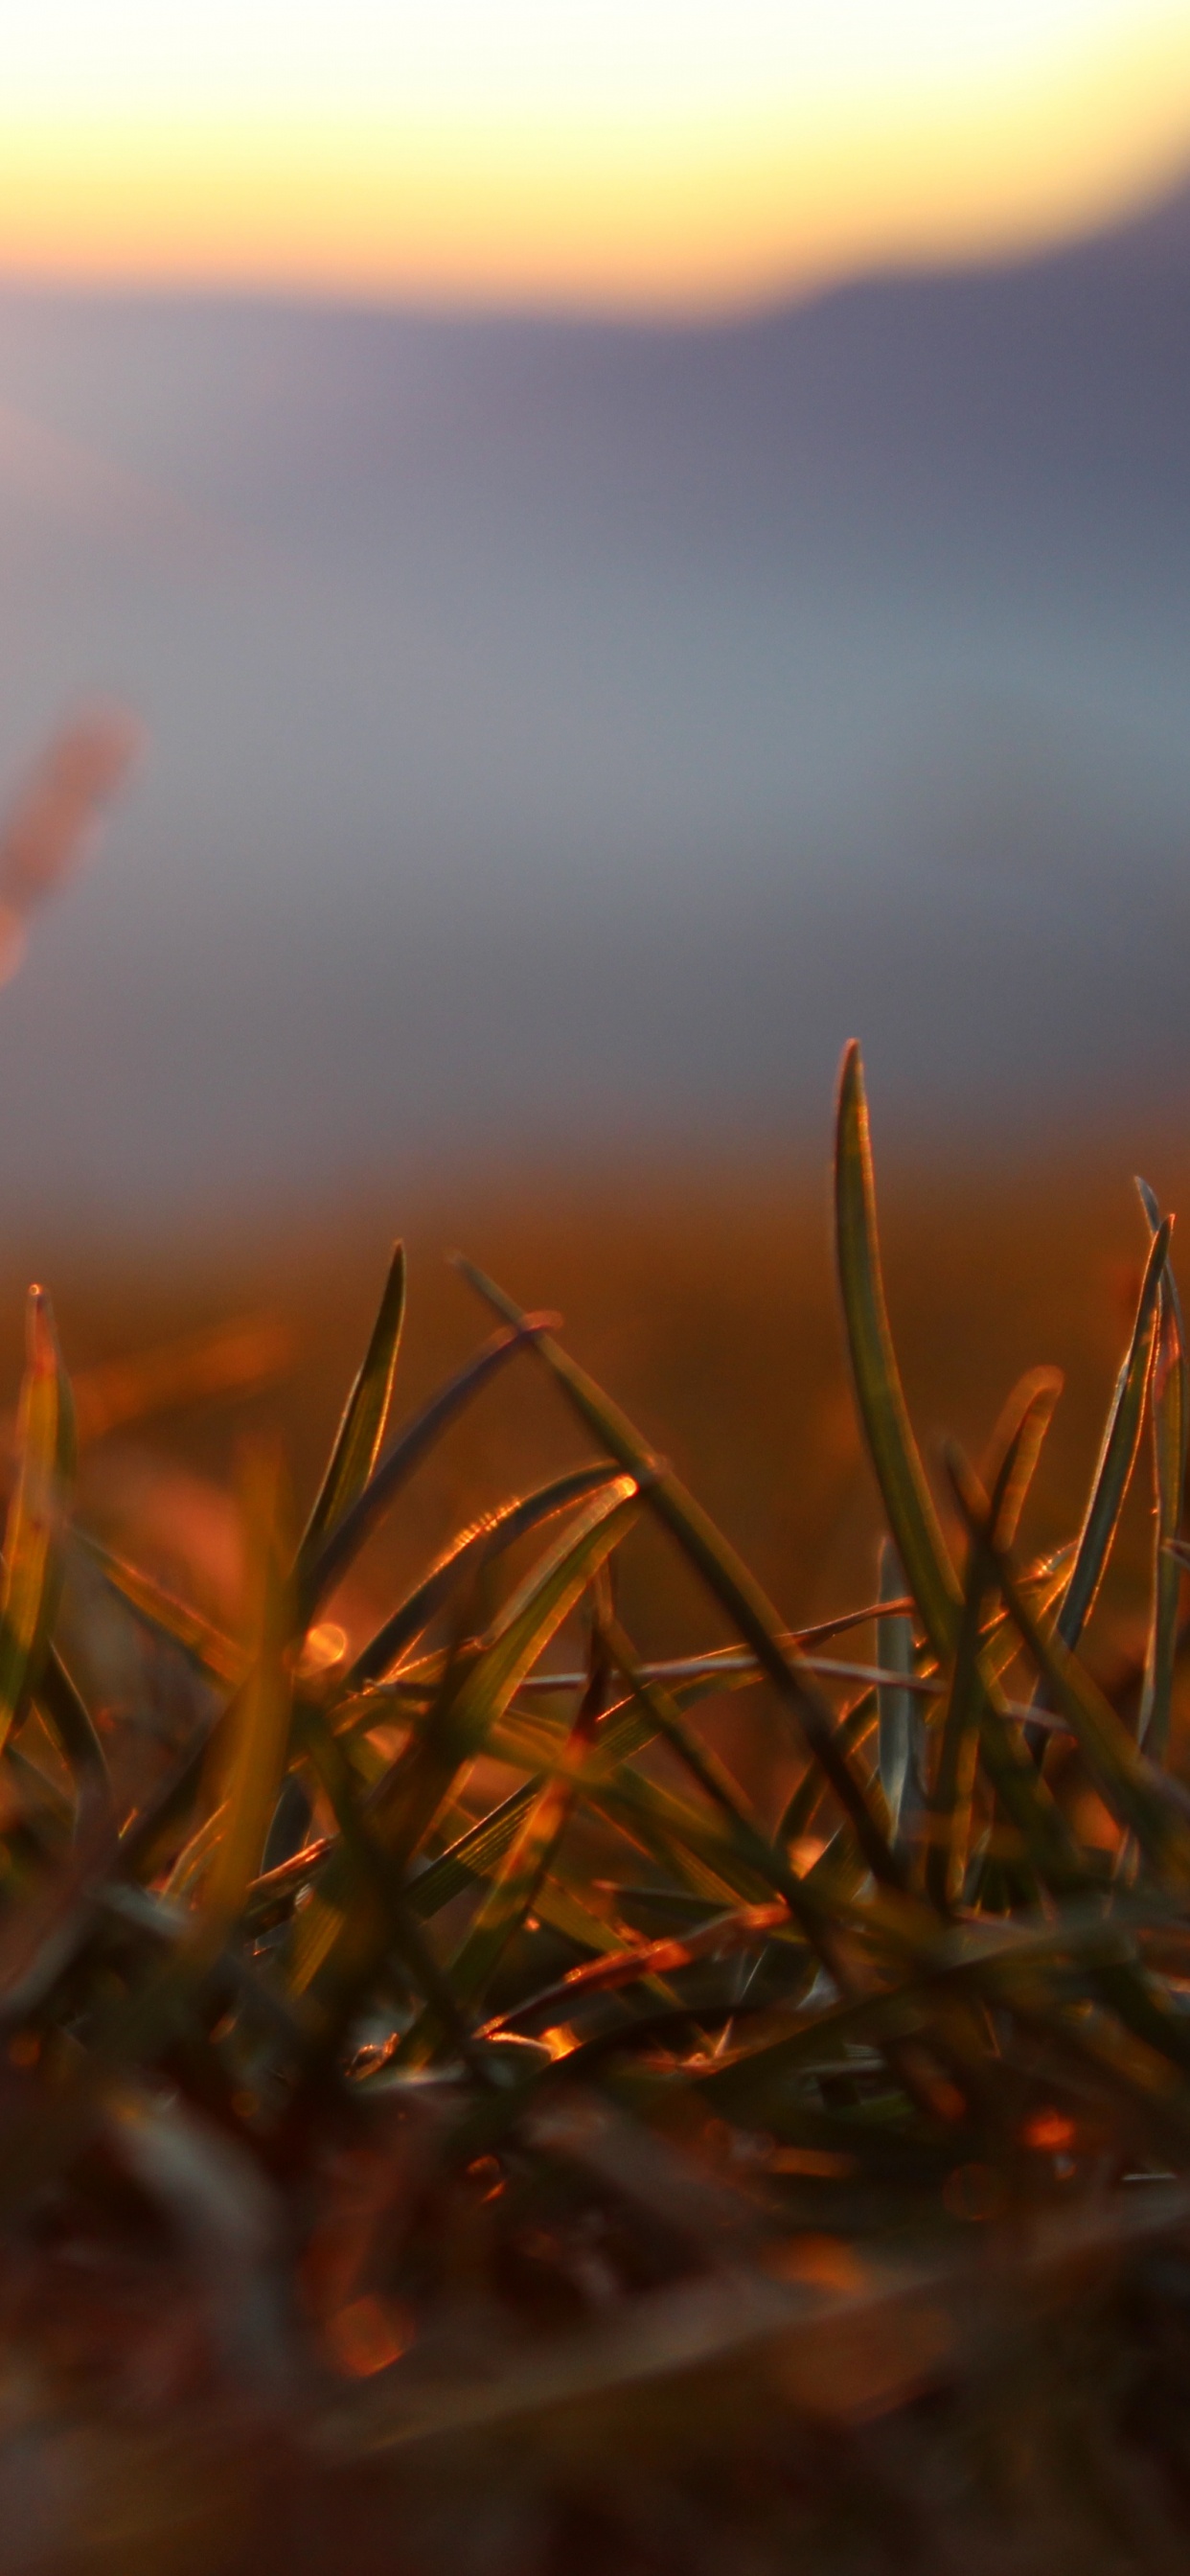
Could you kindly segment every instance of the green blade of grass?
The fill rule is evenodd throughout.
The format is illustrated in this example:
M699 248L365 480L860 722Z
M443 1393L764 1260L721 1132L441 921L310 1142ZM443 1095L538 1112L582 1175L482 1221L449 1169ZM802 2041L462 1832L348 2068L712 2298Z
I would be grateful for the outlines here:
M877 1687L878 1770L895 1846L903 1855L912 1849L921 1799L922 1782L918 1739L924 1717L910 1692L890 1681ZM912 1620L890 1606L876 1620L876 1659L889 1673L911 1675L914 1669L914 1641ZM894 1546L887 1540L880 1549L879 1590L881 1603L899 1603L904 1593L904 1575Z
M375 1792L368 1824L400 1884L462 1769L473 1760L528 1669L578 1602L598 1567L622 1541L640 1510L638 1479L622 1476L590 1498L574 1524L561 1534L511 1598L498 1635L445 1676L438 1700L423 1730L401 1754ZM306 1991L319 1976L321 1986L354 1992L363 1973L359 1953L371 1957L371 1943L357 1944L344 1910L345 1860L340 1855L329 1864L295 1929L289 1969L295 1992Z
M396 1437L364 1487L312 1553L298 1588L299 1615L304 1626L310 1622L321 1602L341 1578L401 1488L446 1429L518 1352L558 1320L553 1316L523 1316L515 1329L497 1334L433 1394Z
M754 1652L783 1705L793 1713L803 1737L849 1819L867 1864L878 1878L896 1885L903 1875L865 1789L836 1743L833 1710L801 1659L776 1611L736 1554L668 1467L662 1467L630 1422L550 1336L543 1332L532 1345L589 1431L629 1472L648 1477L646 1500ZM482 1299L515 1326L521 1314L513 1301L470 1262L458 1265Z
M554 1861L575 1803L578 1784L556 1773L544 1782L518 1822L511 1844L493 1874L465 1936L450 1965L448 1983L461 2011L473 2015L510 1943L534 1905L541 1882ZM569 1760L582 1764L606 1700L607 1664L601 1631L596 1629L587 1684L564 1749ZM432 2027L414 2027L397 2053L402 2064L424 2064L436 2036Z
M17 1424L17 1473L5 1530L3 1587L0 1596L0 1748L42 1676L56 1606L60 1572L60 1538L74 1471L74 1425L70 1390L58 1348L49 1301L36 1286L29 1291L26 1318L26 1362Z
M986 1502L969 1473L956 1476L956 1494L973 1538L986 1547L1004 1602L1045 1687L1048 1701L1071 1727L1096 1790L1119 1823L1134 1834L1147 1861L1158 1873L1170 1872L1180 1884L1190 1880L1190 1827L1164 1790L1161 1779L1136 1746L1111 1705L1063 1639L1057 1624L1047 1637L1026 1600L988 1522Z
M949 1692L940 1727L935 1775L929 1797L929 1837L925 1872L927 1888L940 1908L953 1908L961 1894L966 1873L982 1709L986 1699L981 1643L988 1603L995 1590L995 1564L984 1547L972 1539ZM1061 1386L1054 1372L1039 1372L1023 1380L1010 1399L993 1439L988 1519L998 1549L1009 1546ZM957 1462L949 1460L953 1478Z
M243 1908L249 1887L258 1870L285 1763L292 1694L289 1651L292 1637L292 1589L280 1527L280 1481L276 1462L264 1458L251 1461L245 1495L246 1562L245 1678L232 1703L218 1743L218 1802L225 1806L222 1829L212 1847L197 1913L194 1948L202 1956L218 1949Z
M1091 1613L1111 1551L1140 1442L1155 1335L1156 1312L1170 1239L1170 1221L1165 1219L1154 1234L1144 1272L1130 1341L1113 1393L1070 1580L1056 1620L1057 1631L1063 1645L1073 1651Z
M1155 1518L1152 1610L1137 1735L1156 1761L1162 1761L1167 1751L1182 1571L1171 1549L1181 1530L1190 1425L1190 1388L1181 1305L1171 1261L1167 1253L1161 1281L1156 1343L1150 1386L1156 1508ZM1153 1239L1160 1232L1161 1218L1157 1200L1146 1182L1138 1179L1137 1186Z
M52 1644L48 1649L37 1689L37 1701L73 1773L106 1801L110 1793L110 1781L106 1757L97 1731L83 1698Z
M482 1558L488 1562L563 1510L607 1484L616 1474L613 1466L603 1465L572 1471L488 1514L464 1532L363 1648L341 1685L344 1698L383 1675L441 1610L459 1584L466 1581Z
M327 1536L364 1489L374 1469L383 1442L406 1309L406 1264L403 1244L396 1243L367 1351L350 1393L323 1478L298 1549L294 1578L299 1588Z
M836 1255L846 1332L859 1414L894 1542L934 1653L944 1661L951 1651L958 1618L959 1590L909 1420L888 1320L878 1239L869 1128L860 1050L853 1041L845 1051L839 1085L835 1174Z
M218 1688L239 1682L244 1668L242 1647L201 1612L168 1591L151 1576L114 1554L91 1534L76 1528L72 1535L99 1567L106 1584L151 1632L179 1648L208 1684Z

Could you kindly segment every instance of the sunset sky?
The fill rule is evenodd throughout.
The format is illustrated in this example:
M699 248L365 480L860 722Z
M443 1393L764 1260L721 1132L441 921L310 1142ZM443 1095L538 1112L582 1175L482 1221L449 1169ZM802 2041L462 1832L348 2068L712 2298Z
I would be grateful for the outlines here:
M184 12L139 0L42 0L7 19L0 81L0 272L40 278L170 280L483 301L694 309L779 294L880 261L991 254L1076 231L1170 184L1190 162L1190 8L1139 0L425 0L211 0Z

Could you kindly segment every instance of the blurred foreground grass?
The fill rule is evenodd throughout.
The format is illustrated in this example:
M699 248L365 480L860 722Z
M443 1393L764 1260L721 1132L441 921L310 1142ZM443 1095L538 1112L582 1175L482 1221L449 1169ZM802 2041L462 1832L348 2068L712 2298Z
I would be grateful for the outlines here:
M833 1218L819 1182L763 1171L482 1189L410 1212L409 1293L371 1210L155 1260L44 1246L73 1393L43 1296L0 1357L15 1395L0 1625L0 2569L103 2571L535 2571L1089 2569L1180 2567L1190 2515L1190 1827L1182 1619L1187 1382L1168 1226L1102 1170L893 1180L883 1211L884 1268L909 1413L887 1331L858 1061L841 1088ZM442 1265L460 1239L491 1278Z

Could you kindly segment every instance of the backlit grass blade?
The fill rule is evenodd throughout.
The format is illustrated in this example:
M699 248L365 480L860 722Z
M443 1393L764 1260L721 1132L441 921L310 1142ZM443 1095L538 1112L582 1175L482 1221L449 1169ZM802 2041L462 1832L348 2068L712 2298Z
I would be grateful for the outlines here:
M444 1677L437 1705L420 1735L408 1746L374 1794L369 1810L369 1829L383 1849L399 1882L446 1801L458 1774L482 1748L487 1733L510 1702L521 1679L578 1602L597 1569L626 1535L641 1506L636 1478L620 1477L588 1500L576 1523L564 1531L515 1593L500 1634L487 1648L462 1658ZM312 1900L296 1926L290 1972L295 1991L303 1992L326 1965L323 1983L347 1980L354 1984L360 1973L350 1924L343 1921L341 1906L343 1863L338 1858L329 1863Z
M403 1244L396 1244L369 1345L345 1407L327 1467L298 1550L296 1577L299 1585L327 1535L363 1491L374 1468L382 1444L396 1367L406 1307L406 1264Z
M523 1316L514 1330L498 1333L433 1394L396 1437L361 1491L311 1554L298 1588L299 1616L307 1625L326 1595L340 1579L400 1489L446 1429L524 1346L549 1329L557 1317Z
M274 1460L252 1460L244 1492L246 1557L244 1646L245 1678L232 1704L218 1744L217 1802L225 1806L222 1832L214 1843L204 1879L196 1929L196 1948L205 1954L220 1945L243 1908L249 1887L258 1870L285 1765L291 1702L292 1591L280 1526L280 1479Z
M898 1884L902 1874L866 1791L837 1744L832 1708L804 1665L771 1603L733 1550L669 1468L661 1465L624 1414L544 1330L532 1344L589 1431L626 1469L647 1479L646 1500L754 1652L783 1704L793 1712L804 1738L853 1828L867 1864L879 1879ZM523 1324L520 1308L471 1263L461 1260L458 1266L482 1298L513 1325Z
M989 1599L995 1592L995 1562L980 1541L972 1537L948 1699L940 1726L935 1773L929 1797L930 1830L925 1875L927 1888L940 1907L953 1908L962 1893L968 1855L981 1713L987 1698L980 1646ZM1005 1549L1010 1544L1062 1383L1055 1372L1039 1372L1023 1381L1011 1397L993 1437L988 1522L998 1548ZM954 1455L949 1460L953 1480L962 1470Z
M151 1576L111 1552L91 1534L76 1528L73 1535L100 1569L107 1584L150 1630L178 1647L209 1684L218 1687L237 1683L243 1671L243 1648L200 1611L176 1597Z
M853 1041L845 1051L839 1085L835 1174L835 1213L838 1274L856 1397L870 1455L904 1573L936 1655L944 1660L951 1650L958 1617L959 1591L908 1415L888 1320L878 1239L869 1128L860 1050Z
M970 1479L957 1479L956 1490L973 1536L986 1546L1003 1599L1043 1683L1051 1706L1066 1720L1079 1745L1093 1783L1114 1817L1135 1836L1147 1860L1157 1871L1172 1874L1179 1883L1190 1881L1190 1827L1100 1689L1056 1628L1047 1636L1023 1595L1006 1557L998 1548Z
M994 1500L998 1544L1007 1550L1014 1546L1022 1512L1064 1383L1061 1370L1042 1366L1026 1373L1012 1390L994 1429L980 1479Z
M1182 1571L1170 1548L1181 1532L1190 1423L1190 1386L1180 1299L1168 1253L1161 1280L1156 1343L1150 1388L1156 1498L1152 1613L1137 1733L1155 1760L1163 1761L1167 1747ZM1136 1183L1153 1237L1159 1232L1162 1217L1155 1196L1143 1179Z
M577 1783L558 1771L544 1782L519 1821L509 1849L495 1871L448 1972L451 1991L463 2012L473 2015L511 1941L534 1904L541 1884L554 1859L576 1802ZM581 1765L606 1700L607 1666L601 1633L596 1631L588 1680L564 1749L564 1758ZM433 2031L414 2029L400 2051L402 2063L421 2064L432 2047Z
M921 1800L918 1733L924 1721L913 1694L889 1680L877 1690L878 1769L895 1845L903 1852L911 1849ZM876 1661L889 1673L911 1675L914 1668L914 1642L912 1620L898 1607L888 1607L876 1620ZM880 1550L879 1587L881 1603L900 1604L904 1591L904 1578L895 1548L887 1540Z
M0 1743L2 1747L41 1676L56 1608L60 1571L60 1539L74 1473L74 1424L69 1384L61 1361L48 1298L36 1286L29 1291L26 1315L26 1364L18 1413L16 1478L5 1529L3 1585L0 1594Z
M616 1471L605 1465L575 1470L485 1516L465 1531L363 1648L341 1685L344 1698L382 1676L439 1612L483 1558L488 1562L553 1516L605 1485Z
M1064 1646L1073 1650L1091 1613L1114 1540L1140 1441L1154 1342L1156 1311L1168 1253L1171 1227L1167 1218L1154 1233L1141 1286L1130 1342L1116 1382L1068 1587L1057 1616L1057 1632Z
M49 1724L73 1773L106 1801L111 1789L107 1761L96 1727L78 1689L53 1646L49 1646L36 1694L38 1705Z

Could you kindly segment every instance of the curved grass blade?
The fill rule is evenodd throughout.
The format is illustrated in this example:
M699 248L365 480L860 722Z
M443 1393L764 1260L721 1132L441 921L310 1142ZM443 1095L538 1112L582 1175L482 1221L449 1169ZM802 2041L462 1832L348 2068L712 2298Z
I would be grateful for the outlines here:
M895 1847L906 1857L913 1847L920 1810L922 1782L920 1737L923 1720L912 1693L890 1679L877 1687L878 1770ZM914 1640L912 1620L900 1608L905 1588L900 1561L890 1540L881 1546L879 1566L880 1602L889 1604L876 1620L876 1661L889 1675L910 1676L914 1671Z
M871 1459L905 1575L935 1654L944 1661L951 1651L958 1618L959 1590L909 1419L888 1321L878 1239L869 1128L860 1050L854 1041L845 1050L839 1085L835 1174L836 1253L845 1324L858 1407Z
M400 1888L411 1860L445 1803L460 1772L481 1749L488 1733L510 1702L522 1677L578 1602L597 1569L626 1536L641 1507L638 1480L622 1476L590 1498L576 1524L564 1531L514 1594L499 1635L481 1649L457 1658L445 1675L437 1701L423 1729L397 1759L369 1802L368 1826ZM375 1957L375 1930L360 1942L344 1910L346 1861L336 1854L295 1928L290 1973L295 1991L304 1991L320 1976L320 1987L353 1992Z
M202 1955L218 1950L242 1911L249 1887L258 1870L285 1765L292 1692L289 1649L292 1637L292 1589L280 1528L280 1476L275 1460L252 1460L245 1497L246 1577L245 1678L230 1707L217 1743L219 1779L217 1801L225 1806L222 1830L214 1842L204 1878L195 1931L195 1949Z
M1091 1613L1114 1541L1140 1441L1155 1337L1156 1312L1169 1248L1171 1221L1166 1218L1154 1232L1143 1277L1130 1342L1116 1382L1069 1583L1057 1615L1056 1631L1066 1649L1074 1650Z
M75 1463L74 1421L69 1385L60 1357L48 1297L35 1286L29 1292L26 1315L26 1362L17 1426L17 1474L5 1530L3 1587L0 1596L0 1748L42 1677L56 1605L60 1574L60 1540Z
M617 1471L607 1464L573 1471L487 1515L467 1530L367 1643L342 1682L344 1699L387 1673L407 1645L411 1644L443 1607L459 1583L468 1579L482 1559L488 1561L561 1511L607 1484Z
M107 1584L150 1631L180 1649L206 1682L217 1688L238 1683L245 1668L242 1648L203 1613L169 1592L151 1576L117 1556L91 1534L76 1528L71 1535L97 1563Z
M1181 1530L1190 1425L1190 1383L1180 1300L1171 1261L1167 1254L1160 1287L1156 1343L1150 1387L1156 1505L1152 1614L1138 1722L1138 1739L1158 1762L1163 1760L1167 1751L1182 1571L1171 1549ZM1137 1187L1153 1238L1162 1225L1158 1203L1148 1184L1138 1178Z
M925 1883L936 1904L949 1911L958 1902L966 1876L981 1715L987 1697L980 1652L989 1602L995 1591L995 1564L984 1547L973 1539L970 1550L949 1692L940 1730L935 1776L929 1799L930 1834L926 1858ZM1018 1524L1021 1509L1062 1384L1057 1372L1045 1371L1028 1375L1013 1393L994 1434L988 1520L996 1548L1005 1551ZM948 1458L953 1482L957 1461Z
M878 1879L897 1885L903 1874L866 1792L836 1741L834 1714L771 1604L733 1549L667 1466L661 1466L628 1419L544 1330L532 1344L589 1431L629 1472L648 1480L644 1497L753 1651L784 1706L791 1710L806 1742L850 1821L866 1863ZM484 1300L515 1326L522 1311L474 1265L461 1259L457 1266Z
M86 1788L106 1801L110 1795L110 1778L104 1749L84 1700L53 1646L49 1647L35 1697L70 1767Z
M381 1448L390 1402L406 1308L406 1265L403 1243L396 1243L368 1348L344 1410L328 1464L298 1550L295 1578L299 1587L326 1537L365 1488Z
M298 1611L303 1627L308 1624L323 1599L341 1577L403 1485L448 1426L521 1349L558 1322L556 1316L525 1315L514 1330L498 1333L435 1392L399 1433L362 1490L311 1555L298 1587Z
M1133 1833L1150 1866L1183 1882L1190 1880L1190 1827L1100 1689L1066 1644L1057 1626L1047 1636L1031 1609L996 1538L973 1479L959 1471L955 1491L972 1536L986 1550L1003 1600L1045 1687L1047 1698L1072 1729L1097 1792L1121 1825Z
M510 1943L533 1906L542 1881L552 1865L575 1804L578 1783L556 1770L544 1783L518 1823L511 1845L494 1874L448 1972L451 1991L461 2010L473 2014ZM563 1759L581 1765L607 1701L608 1666L602 1624L593 1629L590 1667L586 1686L563 1752ZM406 2066L423 2063L432 2050L435 2032L414 2026L397 2054Z

